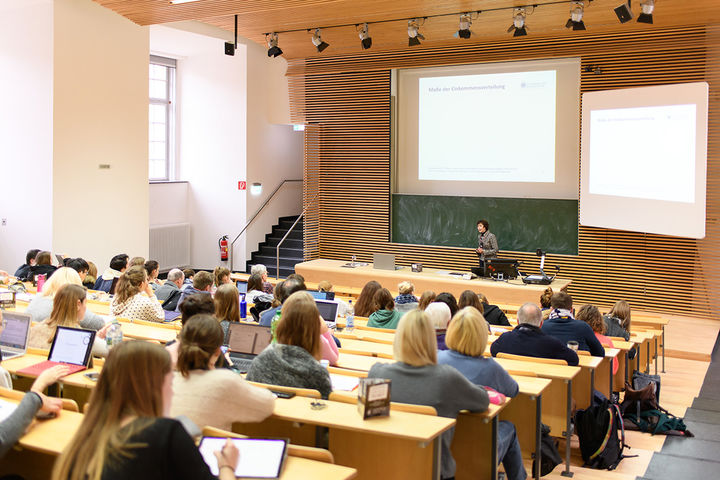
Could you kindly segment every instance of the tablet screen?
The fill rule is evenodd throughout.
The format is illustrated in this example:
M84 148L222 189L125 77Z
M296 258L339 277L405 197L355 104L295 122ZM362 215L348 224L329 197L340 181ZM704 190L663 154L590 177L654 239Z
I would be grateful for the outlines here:
M287 440L283 439L249 439L232 438L240 453L238 465L235 471L236 477L259 478L279 478L285 456ZM227 439L223 437L203 437L199 447L203 459L210 468L213 475L219 475L217 460L213 452L221 450Z

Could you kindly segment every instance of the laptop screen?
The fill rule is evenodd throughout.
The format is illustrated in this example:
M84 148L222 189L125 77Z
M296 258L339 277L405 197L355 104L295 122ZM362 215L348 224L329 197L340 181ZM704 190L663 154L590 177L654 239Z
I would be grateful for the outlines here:
M338 303L333 301L316 299L316 304L320 314L326 322L336 322L337 319Z
M28 336L29 329L31 322L31 316L23 313L4 311L3 316L5 322L5 326L0 337L0 346L5 347L25 350Z
M266 327L243 323L231 322L229 328L228 348L230 352L256 355L262 352L272 341L272 335L270 327Z
M87 365L94 341L96 331L76 328L62 327L58 327L49 354L48 360L58 362L80 365Z
M239 292L240 293L247 293L247 282L239 281L235 282Z

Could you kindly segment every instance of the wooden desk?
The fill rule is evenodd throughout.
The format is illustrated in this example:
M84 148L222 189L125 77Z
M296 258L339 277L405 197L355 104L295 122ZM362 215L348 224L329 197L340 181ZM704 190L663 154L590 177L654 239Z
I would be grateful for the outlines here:
M179 333L177 329L160 326L144 325L130 322L123 318L120 322L121 327L124 337L140 340L155 340L165 344L172 340L176 339Z
M631 331L632 329L632 325L645 326L649 326L661 330L662 365L662 373L665 373L665 326L669 323L668 319L653 315L636 313L632 317Z
M248 435L261 435L298 437L298 423L329 428L329 448L338 464L349 466L358 469L358 478L376 480L380 478L405 479L440 479L440 435L455 425L455 419L394 411L387 417L363 420L358 413L356 405L337 402L323 401L327 408L316 410L311 408L312 398L295 397L291 399L276 399L274 415L259 424L233 424L233 431ZM293 439L293 443L308 444L308 440L314 444L321 439L322 435L304 439L304 443Z
M352 333L349 333L343 330L342 332L335 332L335 334L338 338L343 339L347 338L350 339L372 341L392 345L395 333L391 331L384 332L354 329Z
M461 412L458 417L451 446L451 450L457 466L455 476L457 480L469 480L479 478L489 478L493 480L497 479L498 456L497 451L499 414L506 406L512 403L510 398L502 405L490 405L486 412L479 413ZM487 445L490 445L490 455L488 455Z
M442 291L453 293L457 297L466 289L484 293L494 303L504 303L521 305L526 302L537 303L540 296L547 287L546 285L524 285L520 279L507 282L496 282L485 279L465 280L444 274L440 270L427 268L420 272L411 272L409 267L394 271L374 269L371 264L365 267L349 268L342 267L346 262L334 260L319 259L301 263L295 266L295 271L303 276L307 282L318 282L327 280L336 285L340 285L361 288L370 280L376 280L386 287L394 287L402 281L410 281L414 284L416 292L421 292L425 290ZM555 279L550 286L557 291L571 284L570 280Z
M349 351L363 352L375 356L384 356L389 358L393 358L393 346L388 344L347 338L343 338L341 341L342 347L340 348L340 352Z
M337 363L337 367L352 370L368 372L375 363L392 363L393 360L377 357L368 356L351 354L340 352Z

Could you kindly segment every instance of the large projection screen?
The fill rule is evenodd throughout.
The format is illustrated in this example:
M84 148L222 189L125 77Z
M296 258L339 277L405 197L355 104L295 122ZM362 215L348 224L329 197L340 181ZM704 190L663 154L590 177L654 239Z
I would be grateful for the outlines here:
M583 93L581 171L580 222L583 225L702 239L705 235L708 87L706 82Z
M394 88L397 99L397 158L394 174L395 192L407 194L523 198L578 199L580 61L577 57L550 60L511 62L396 70Z

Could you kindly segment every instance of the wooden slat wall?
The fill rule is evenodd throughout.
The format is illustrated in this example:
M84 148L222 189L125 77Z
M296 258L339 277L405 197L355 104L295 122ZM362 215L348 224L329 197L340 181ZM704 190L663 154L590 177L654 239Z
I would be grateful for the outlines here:
M353 254L368 262L375 251L400 255L400 262L417 261L436 268L465 269L477 262L472 249L393 244L389 241L390 215L390 68L581 56L582 66L599 65L603 74L582 72L581 92L588 91L708 80L711 94L708 151L707 236L703 241L590 227L579 227L579 256L549 255L548 264L561 266L561 276L574 279L570 291L577 304L590 302L606 306L623 297L636 308L710 317L717 311L720 276L720 228L717 221L720 208L720 170L718 163L720 132L716 81L720 68L720 52L717 28L702 26L651 32L588 36L575 39L544 39L477 45L448 46L418 51L379 52L371 55L310 58L289 62L292 121L317 125L319 135L306 141L314 146L306 151L308 185L317 185L321 199L319 219L305 224L319 240L318 248L308 252L308 258L348 259ZM501 252L501 256L521 258L531 271L538 268L538 258L528 253Z

